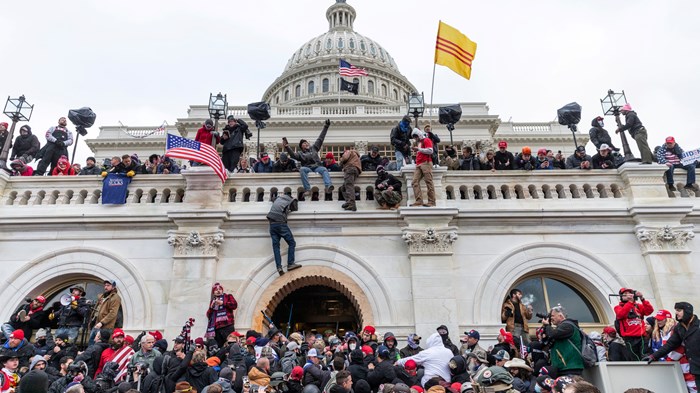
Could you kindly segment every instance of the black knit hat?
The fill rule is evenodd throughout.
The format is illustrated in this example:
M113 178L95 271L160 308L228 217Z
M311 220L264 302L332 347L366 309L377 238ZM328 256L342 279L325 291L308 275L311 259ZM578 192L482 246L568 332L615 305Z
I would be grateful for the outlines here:
M694 309L692 305L690 303L686 302L679 302L674 304L674 309L683 310L685 315L686 314L693 314Z
M302 138L299 142L299 148L302 148L303 143L308 142L307 140L303 139Z
M21 377L19 384L19 390L23 393L44 393L48 391L49 384L49 380L48 376L44 371L40 370L33 370L28 372L28 373Z

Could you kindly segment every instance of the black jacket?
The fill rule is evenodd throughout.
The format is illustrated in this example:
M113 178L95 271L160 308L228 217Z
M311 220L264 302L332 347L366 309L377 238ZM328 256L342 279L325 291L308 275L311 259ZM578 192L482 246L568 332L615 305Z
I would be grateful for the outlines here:
M392 362L389 360L385 360L377 363L374 369L369 371L366 379L370 386L373 392L377 392L380 385L386 383L392 383L396 377L395 369Z
M631 136L634 137L637 131L644 127L643 126L635 111L629 111L625 116L625 125L620 127L620 131L629 130Z
M48 393L63 393L65 388L69 383L73 381L73 376L67 375L69 376L62 377L50 385ZM86 393L97 393L97 387L93 379L88 376L85 376L81 383Z
M592 157L593 170L594 169L614 169L615 167L614 162L614 158L609 153L606 157L602 157L599 152ZM604 168L601 166L605 163L609 164L608 165L608 167Z
M275 161L273 167L272 171L275 173L290 172L294 172L298 171L297 165L295 160L291 159L288 158L286 162L283 162L280 160Z
M409 124L407 132L402 131L399 123L391 130L390 137L391 143L394 148L399 151L403 153L405 156L410 155L411 147L411 139L412 129Z
M536 168L537 164L535 157L531 155L527 159L525 159L522 153L517 155L516 161L516 165L518 169L527 170L533 170Z
M30 132L29 130L29 134L25 136L21 135L16 138L12 149L12 153L10 159L18 158L24 155L29 155L35 157L38 152L40 148L40 143L37 137Z
M503 153L499 151L495 151L494 158L496 165L495 170L510 170L516 168L516 163L514 155L510 152L506 151Z
M55 368L56 370L60 370L60 361L62 357L68 356L74 359L77 355L77 349L75 345L71 344L66 344L64 343L59 352L55 352L52 350L48 353L50 356L48 363L49 366Z
M350 353L350 364L348 370L351 374L353 381L366 380L367 376L369 370L363 361L363 354L360 349L356 349Z
M673 328L673 332L665 344L658 350L651 355L655 359L659 359L664 357L670 352L683 345L685 346L685 353L690 365L690 373L695 375L700 374L700 321L696 315L693 316L688 324L679 323Z
M249 131L249 127L247 123L241 119L236 119L237 124L232 127L227 124L223 129L223 134L221 139L221 143L223 146L223 151L227 151L237 149L244 149L244 143L243 138L249 139L253 134Z
M612 141L608 131L601 127L598 123L597 118L593 118L591 125L592 126L589 131L590 141L595 145L596 149L599 149L601 144L607 144L608 146L613 147Z
M330 379L332 373L328 370L324 370L320 364L318 365L310 364L304 365L304 372L302 380L302 384L305 386L311 384L313 384L319 387L322 391L323 389Z
M100 342L96 342L96 343L86 348L86 350L76 357L75 360L76 362L81 360L85 362L91 375L93 376L99 365L102 352L110 346L108 343Z
M102 171L103 170L99 167L95 165L91 166L93 167L86 167L88 166L83 167L79 173L79 175L100 175ZM143 173L143 171L139 170L138 173Z
M294 152L289 146L286 146L286 150L289 156L300 162L301 166L315 168L324 165L320 158L319 153L321 149L327 133L329 126L325 124L319 136L309 150L303 151L300 147L298 152Z
M361 161L362 171L376 171L377 167L382 164L384 160L378 153L376 157L372 157L371 154L366 154L361 157Z
M187 368L184 379L192 385L199 393L207 386L212 384L218 380L218 376L216 371L203 362L198 362Z
M89 309L84 297L81 297L77 302L75 309L69 304L60 308L58 312L55 313L55 316L58 321L58 327L77 327L82 326L85 316Z
M380 191L386 190L389 186L393 187L394 191L395 191L401 194L401 189L402 185L401 181L394 176L386 172L386 177L378 176L375 182L375 187ZM380 183L384 183L384 187L380 189L378 187Z
M462 158L459 169L462 170L473 171L480 170L480 163L478 157L474 155L472 155L468 158Z

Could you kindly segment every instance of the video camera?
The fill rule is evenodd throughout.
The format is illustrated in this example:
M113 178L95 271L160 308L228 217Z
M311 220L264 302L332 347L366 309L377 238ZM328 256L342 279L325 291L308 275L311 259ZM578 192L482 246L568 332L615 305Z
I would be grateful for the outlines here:
M147 363L143 362L139 362L135 364L130 364L127 368L129 375L131 375L136 372L138 371L142 376L144 376L148 374L149 367Z

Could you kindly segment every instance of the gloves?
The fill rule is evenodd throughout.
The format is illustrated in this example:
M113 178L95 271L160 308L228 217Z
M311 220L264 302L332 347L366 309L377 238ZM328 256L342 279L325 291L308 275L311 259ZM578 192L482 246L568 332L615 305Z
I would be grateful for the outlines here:
M65 145L64 141L60 140L56 140L55 144L60 147L65 147Z
M650 364L656 360L652 355L648 355L650 356L643 357L642 360L643 361L647 362L647 364Z
M127 178L128 177L132 177L135 176L135 172L132 170L126 173Z
M107 176L108 172L106 171L102 171L101 173L101 177L103 177L103 178Z
M326 119L325 124L326 128L327 127L331 125L331 123L330 119Z

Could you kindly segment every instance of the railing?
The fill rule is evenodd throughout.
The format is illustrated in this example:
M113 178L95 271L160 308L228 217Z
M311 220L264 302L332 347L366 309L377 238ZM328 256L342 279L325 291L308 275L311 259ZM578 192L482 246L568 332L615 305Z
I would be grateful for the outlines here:
M512 128L515 133L549 133L552 131L550 123L515 123Z
M605 199L618 204L640 197L661 199L696 197L700 194L689 190L667 192L661 177L664 168L653 166L641 175L632 172L637 178L630 181L630 173L606 170L579 171L575 170L526 172L522 171L472 172L435 170L434 174L438 202L457 207L480 206L512 200L519 200L513 207L526 209L541 205L542 200L567 200L571 209L581 209L580 203ZM300 199L303 191L298 173L270 174L232 174L222 186L220 200L217 191L219 183L213 182L205 193L218 203L228 204L269 203L282 193L297 197L304 203L338 202L343 200L341 172L332 172L331 177L336 189L326 195L321 176L313 173L309 175L312 195L306 200ZM95 176L57 177L7 177L4 173L0 175L0 207L38 207L56 205L101 205L102 178ZM187 204L188 191L203 190L191 184L186 172L180 175L136 175L128 188L127 205L168 205ZM373 210L376 206L374 200L376 176L372 171L361 174L355 185L355 193L358 209ZM410 183L413 171L406 168L403 173L394 173L403 183L404 203L411 197Z

